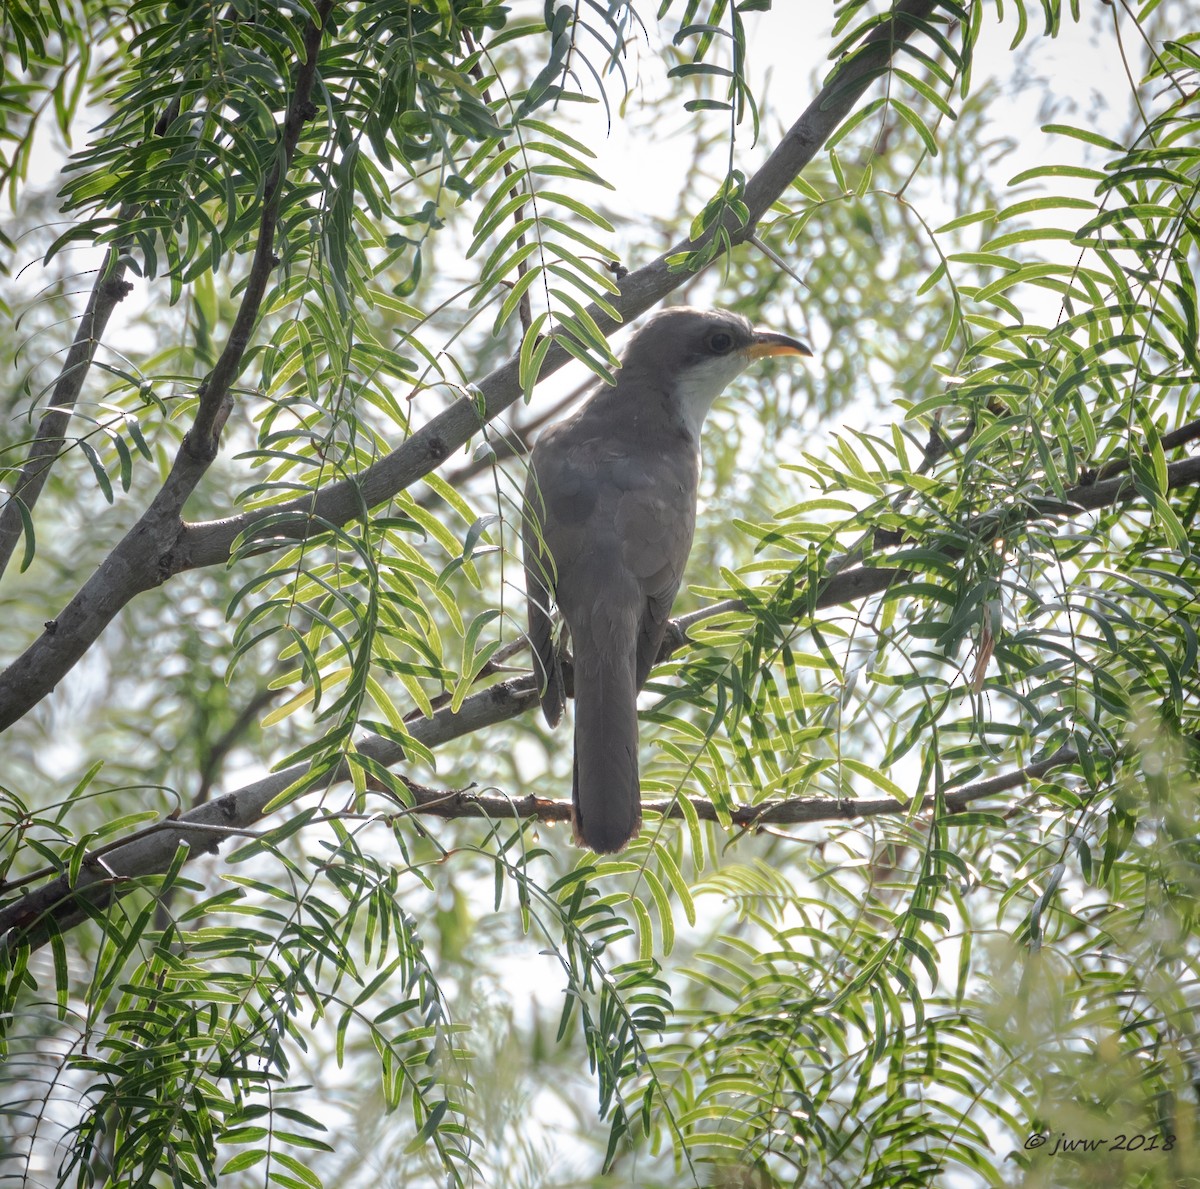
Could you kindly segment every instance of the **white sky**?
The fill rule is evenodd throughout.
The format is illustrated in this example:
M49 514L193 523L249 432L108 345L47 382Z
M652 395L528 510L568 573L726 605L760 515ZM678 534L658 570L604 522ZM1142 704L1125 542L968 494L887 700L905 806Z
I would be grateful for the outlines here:
M752 76L765 81L760 144L752 149L748 124L738 131L743 143L736 164L749 175L775 145L778 128L789 126L812 99L815 84L829 68L833 4L780 0L771 12L746 14L748 60ZM1018 52L1027 64L1023 73L1028 84L1005 104L1006 132L1017 137L1032 159L1013 169L1014 173L1041 158L1046 151L1038 127L1047 121L1045 82L1061 97L1073 97L1083 109L1110 104L1123 117L1128 84L1112 37L1094 43L1089 19L1080 26L1067 22L1056 40L1045 39L1034 24ZM689 136L671 137L671 121L655 125L652 142L635 120L625 123L616 118L606 139L604 108L598 105L586 110L584 139L600 156L598 171L617 188L609 203L616 209L668 215L674 211L679 192L679 179L688 171L693 143ZM978 87L986 78L1013 79L1014 61L1008 47L1017 29L1014 18L998 25L989 5L977 54L973 86ZM650 94L658 94L667 86L661 57L644 40L631 48L631 77L640 57L640 83ZM725 132L728 120L724 112L708 112L703 116L714 136ZM1123 33L1136 62L1141 47L1135 33L1127 28ZM1074 151L1058 137L1050 154L1057 159Z

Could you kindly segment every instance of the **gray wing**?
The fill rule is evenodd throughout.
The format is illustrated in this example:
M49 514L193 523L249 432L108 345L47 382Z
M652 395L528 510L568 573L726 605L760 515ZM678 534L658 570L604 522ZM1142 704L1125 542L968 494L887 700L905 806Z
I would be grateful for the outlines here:
M644 684L659 654L674 600L681 585L694 534L698 459L690 452L684 456L657 459L655 482L628 490L621 499L617 515L617 530L622 539L624 562L639 581L645 600L641 611L638 634L636 680L639 690Z
M694 533L698 458L690 448L651 454L612 440L583 434L583 426L573 419L542 435L533 451L526 492L525 557L531 640L543 676L552 678L549 607L556 600L575 633L588 621L603 635L615 605L637 601L637 686L642 686L661 646L672 604L681 584ZM610 645L629 647L631 642L613 640Z

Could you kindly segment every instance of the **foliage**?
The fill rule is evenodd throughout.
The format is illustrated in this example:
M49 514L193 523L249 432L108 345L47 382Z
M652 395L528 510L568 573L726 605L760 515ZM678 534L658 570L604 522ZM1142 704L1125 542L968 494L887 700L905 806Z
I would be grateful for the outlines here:
M1165 11L1106 8L1095 34L1122 45L1131 79L1126 131L1055 117L1038 144L1057 158L1014 160L1004 81L983 78L984 53L1023 53L1083 16L1068 5L846 2L833 9L824 108L883 35L888 63L812 164L759 212L753 146L775 147L797 113L775 111L755 70L752 31L770 3L678 0L658 4L129 2L6 3L0 173L15 216L0 242L9 288L0 544L7 542L0 711L14 704L3 781L0 1173L24 1184L556 1184L635 1185L1178 1184L1200 1175L1196 1103L1200 737L1194 548L1200 396L1196 289L1200 33ZM615 360L607 339L647 271L628 270L671 248L671 286L799 332L791 267L803 269L805 327L822 355L821 379L760 377L761 401L714 412L706 445L707 489L687 600L690 642L656 670L644 719L644 836L615 860L578 854L553 826L498 815L506 797L562 795L570 748L527 715L504 724L524 607L513 592L522 446L541 415L533 387L565 352L601 383ZM645 132L678 118L697 144L676 217L659 227L619 209L579 116L594 105ZM22 898L62 877L105 892L27 920ZM36 154L55 137L72 146L54 201L33 195ZM124 870L122 845L165 839L163 862ZM462 409L480 446L445 463ZM82 275L99 327L76 344ZM173 835L172 811L207 808L213 817ZM661 60L669 86L652 99L639 76Z

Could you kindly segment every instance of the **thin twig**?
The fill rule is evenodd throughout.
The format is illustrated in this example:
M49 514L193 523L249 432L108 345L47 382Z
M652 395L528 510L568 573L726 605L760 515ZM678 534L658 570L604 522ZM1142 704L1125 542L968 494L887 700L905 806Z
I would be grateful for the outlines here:
M532 307L528 288L522 292L518 305L518 313L523 332L528 333L532 323ZM528 263L521 253L527 242L524 232L520 231L514 243L514 247L518 256L517 273L518 285L528 272ZM483 84L484 74L477 60L468 71L481 85L481 94L486 105L491 108L493 101L489 88ZM464 39L471 53L478 53L479 49L470 31L464 29ZM518 203L512 214L514 226L519 227L523 217L524 203ZM506 178L511 181L516 174L509 160L503 162L503 171ZM520 197L515 182L509 192L510 199Z
M532 436L549 422L555 421L583 397L597 382L594 377L589 377L565 395L529 419L509 428L501 435L492 437L490 452L442 475L443 481L456 491L472 479L502 461L528 453ZM432 494L423 494L416 498L419 505L427 507L435 501Z
M1200 439L1200 419L1185 424L1161 436L1160 445L1164 452L1173 450ZM1103 464L1094 471L1085 471L1081 477L1081 482L1085 485L1110 479L1131 469L1132 462L1130 458L1112 460Z
M478 793L472 790L436 790L402 778L413 804L401 811L446 819L533 820L548 824L568 823L571 819L571 803L567 800ZM767 825L792 825L854 820L912 812L911 803L895 798L849 799L819 796L779 799L737 806L727 817L733 827L752 831ZM943 807L951 813L960 812L973 803L1023 786L1079 759L1077 751L1065 744L1051 755L1023 767L969 784L961 789L940 795ZM721 823L726 817L708 797L642 801L643 815L682 821L694 817L707 822ZM923 796L920 812L933 812L938 806L937 794Z
M124 257L128 241L122 238L111 245L99 269L74 338L32 441L27 459L17 476L0 514L0 575L5 571L48 478L51 467L64 449L66 430L109 320L118 303L133 289L132 284L125 280L126 268ZM181 106L177 98L170 102L154 125L153 136L161 138L178 116ZM122 205L116 216L117 225L127 222L137 214L137 208Z

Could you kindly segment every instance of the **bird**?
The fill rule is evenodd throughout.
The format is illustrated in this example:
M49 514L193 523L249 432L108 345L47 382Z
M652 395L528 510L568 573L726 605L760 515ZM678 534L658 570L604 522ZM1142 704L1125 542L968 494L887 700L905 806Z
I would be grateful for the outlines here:
M600 382L577 412L540 434L529 456L522 527L529 639L544 717L553 729L566 706L562 662L553 632L552 607L557 605L571 643L574 680L573 836L575 843L601 854L620 852L641 828L641 801L638 764L637 698L658 655L691 548L695 525L702 425L713 402L750 363L767 355L808 356L811 348L794 337L755 327L738 313L674 305L658 312L631 337L611 383Z

